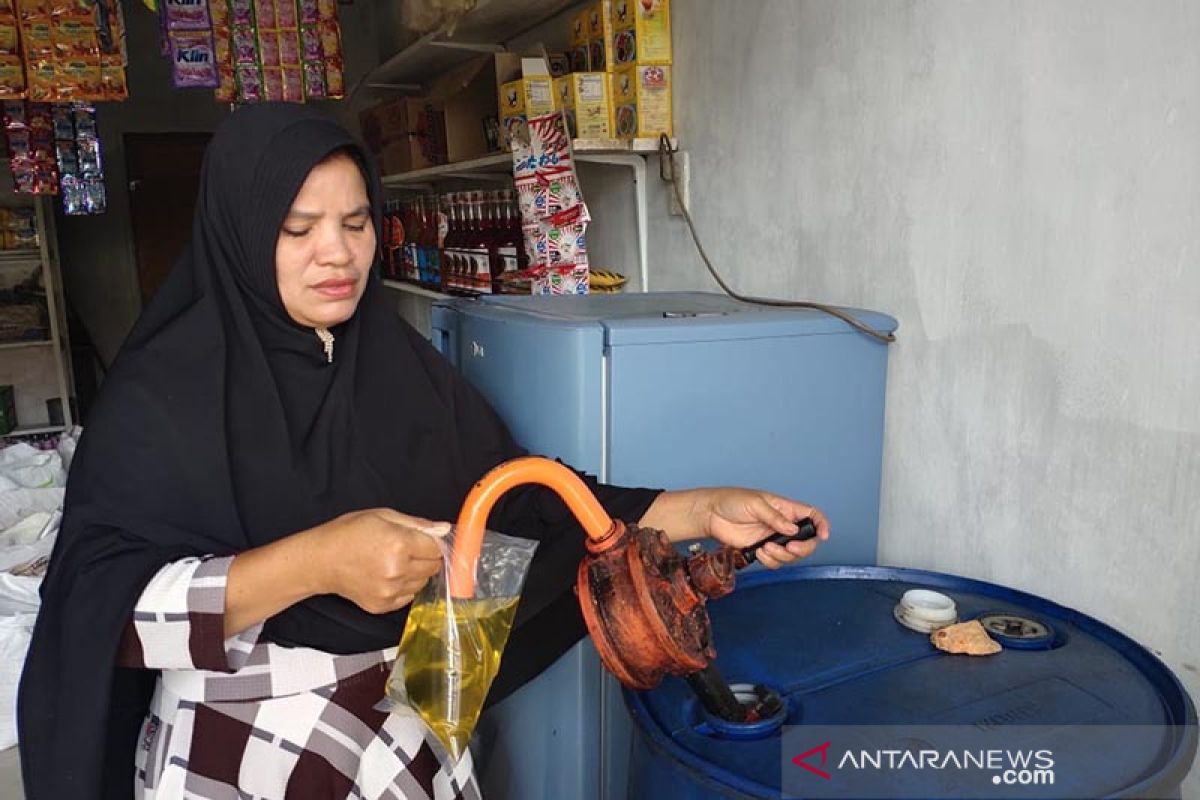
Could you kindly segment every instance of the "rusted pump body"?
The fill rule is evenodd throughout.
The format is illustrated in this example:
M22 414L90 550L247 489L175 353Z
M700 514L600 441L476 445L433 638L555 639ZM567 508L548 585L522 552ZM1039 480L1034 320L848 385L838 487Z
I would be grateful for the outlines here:
M625 687L644 690L654 688L667 673L686 677L707 710L726 720L754 719L762 709L746 708L737 701L713 663L716 656L705 602L733 592L736 571L753 562L762 543L746 548L725 547L709 552L697 551L684 557L661 531L612 520L577 475L561 465L542 458L522 458L503 464L484 477L470 493L460 516L450 584L453 595L469 597L474 587L474 570L488 512L501 494L518 485L534 482L549 486L561 495L586 530L588 552L577 572L577 591L582 613L603 664ZM800 532L795 536L775 535L764 541L780 542L813 538L817 534L811 520L799 520Z
M583 615L602 661L624 686L637 689L651 689L667 674L685 675L704 669L715 657L708 616L705 607L706 600L729 594L735 586L734 573L742 560L740 551L730 548L682 557L661 531L620 524L618 534L604 541L588 540L589 555L581 562L576 582Z

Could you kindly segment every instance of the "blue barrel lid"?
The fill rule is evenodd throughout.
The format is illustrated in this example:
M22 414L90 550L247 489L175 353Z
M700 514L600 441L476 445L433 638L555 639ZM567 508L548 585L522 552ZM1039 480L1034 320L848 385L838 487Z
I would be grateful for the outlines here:
M740 575L735 593L708 604L719 667L730 683L763 683L777 690L788 701L787 725L981 724L1161 726L1161 738L1143 737L1089 775L1057 775L1056 789L1073 798L1137 797L1182 783L1196 751L1196 709L1174 673L1144 647L1094 618L1033 595L989 583L927 571L878 567L801 566L773 571L758 570ZM635 724L657 757L670 759L680 769L727 788L731 796L774 797L780 794L783 761L780 734L753 740L733 740L712 734L688 685L681 679L669 678L653 691L624 693ZM1036 622L1027 642L1006 642L1001 654L977 658L944 654L926 636L899 625L892 612L907 589L930 588L955 600L961 621L998 613Z

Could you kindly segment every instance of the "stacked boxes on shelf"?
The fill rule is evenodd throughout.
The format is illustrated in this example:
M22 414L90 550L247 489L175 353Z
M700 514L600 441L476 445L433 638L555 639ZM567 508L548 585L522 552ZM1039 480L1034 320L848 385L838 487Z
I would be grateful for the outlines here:
M673 135L672 100L672 54L669 0L612 0L613 55L615 62L612 81L615 133L620 138L656 137L662 134Z
M605 139L614 137L611 84L614 38L611 13L611 0L598 0L571 19L571 47L570 56L572 73L555 79L554 86L555 109L565 114L571 137Z
M501 86L499 100L499 112L502 138L506 141L514 135L528 135L519 133L526 128L530 119L553 113L556 108L555 102L554 79L548 74L525 74L521 78L505 83Z
M585 13L587 29L588 71L595 72L611 72L615 64L614 51L615 35L612 0L597 0Z
M555 81L556 107L566 113L573 135L579 138L652 138L662 134L673 135L672 100L672 50L669 0L599 0L571 19L569 58L573 74ZM603 89L596 89L597 80L606 83ZM598 109L599 103L607 105L603 112Z
M571 18L570 41L570 49L568 53L568 58L571 72L589 72L588 17L588 12L584 11Z

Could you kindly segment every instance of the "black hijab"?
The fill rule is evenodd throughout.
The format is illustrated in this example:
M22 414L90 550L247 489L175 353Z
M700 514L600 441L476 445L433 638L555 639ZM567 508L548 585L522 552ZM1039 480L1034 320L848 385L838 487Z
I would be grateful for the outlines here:
M384 506L433 519L453 520L470 486L490 467L524 453L484 400L388 304L373 276L354 316L336 329L332 364L313 330L294 323L284 310L275 279L274 246L289 207L312 167L334 153L345 152L357 161L366 179L376 230L380 230L380 184L361 147L342 128L302 105L265 104L239 109L218 129L206 153L191 242L131 332L101 391L70 471L63 523L42 590L43 601L20 686L19 717L22 763L28 800L130 797L135 739L153 687L154 672L114 667L117 642L147 581L165 564L187 556L236 554L359 509ZM489 527L541 541L491 701L507 694L544 668L584 634L571 589L584 538L561 502L548 491L530 488L512 492L495 508ZM407 612L371 616L341 597L323 596L296 605L266 621L264 637L282 645L315 647L333 653L367 652L397 644ZM588 480L613 516L635 521L652 502L656 492L600 486Z

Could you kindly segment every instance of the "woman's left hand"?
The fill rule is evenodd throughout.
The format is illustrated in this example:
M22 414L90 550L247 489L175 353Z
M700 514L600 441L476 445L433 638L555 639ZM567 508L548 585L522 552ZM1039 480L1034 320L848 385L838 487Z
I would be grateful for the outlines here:
M739 488L714 488L700 491L701 495L693 507L693 513L701 516L695 523L706 535L724 544L740 547L754 545L776 533L791 535L798 533L796 521L809 517L817 529L817 538L809 541L791 541L785 546L774 543L764 544L757 554L758 561L767 567L773 569L811 555L819 542L829 539L829 524L823 513L815 507L766 492Z

